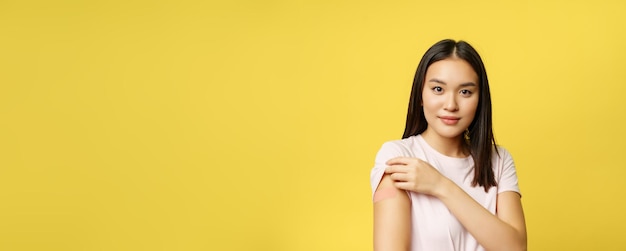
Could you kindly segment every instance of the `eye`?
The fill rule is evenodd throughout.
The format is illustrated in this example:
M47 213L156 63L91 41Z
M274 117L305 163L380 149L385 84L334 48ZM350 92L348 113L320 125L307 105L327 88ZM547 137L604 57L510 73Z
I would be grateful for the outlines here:
M465 89L461 90L460 93L464 96L470 96L472 93L472 91Z
M443 88L439 86L436 86L431 89L436 93L441 93L443 92Z

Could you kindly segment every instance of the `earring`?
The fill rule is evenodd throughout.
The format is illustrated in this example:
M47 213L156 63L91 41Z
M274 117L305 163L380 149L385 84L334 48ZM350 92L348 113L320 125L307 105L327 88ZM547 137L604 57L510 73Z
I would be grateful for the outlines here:
M466 128L466 129L464 133L464 137L467 142L471 141L470 140L469 132L469 128Z

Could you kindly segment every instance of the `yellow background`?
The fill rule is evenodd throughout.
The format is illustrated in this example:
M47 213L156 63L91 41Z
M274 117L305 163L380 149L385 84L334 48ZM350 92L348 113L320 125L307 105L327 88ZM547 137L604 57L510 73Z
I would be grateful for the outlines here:
M517 165L526 213L530 250L624 250L626 177L624 119L626 112L626 46L626 4L622 1L399 1L384 5L379 1L144 1L0 1L0 250L371 250L372 214L369 173L376 152L384 141L398 139L402 133L412 78L419 59L428 47L442 38L465 39L474 45L485 61L492 87L495 132L498 142L512 152Z

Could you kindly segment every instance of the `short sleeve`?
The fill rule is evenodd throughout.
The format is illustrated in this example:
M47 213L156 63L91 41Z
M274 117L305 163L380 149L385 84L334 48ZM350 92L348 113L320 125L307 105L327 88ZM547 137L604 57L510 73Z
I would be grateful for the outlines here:
M387 166L386 162L390 159L397 157L403 156L407 156L407 155L401 146L394 142L390 141L383 144L377 154L375 159L375 163L370 175L370 179L372 191L372 196L373 196L384 174L385 170Z
M507 191L513 191L521 194L518 183L518 179L514 162L512 157L510 153L505 149L501 147L498 147L499 156L498 161L498 168L499 170L497 184L498 182L498 189L497 193L501 193Z

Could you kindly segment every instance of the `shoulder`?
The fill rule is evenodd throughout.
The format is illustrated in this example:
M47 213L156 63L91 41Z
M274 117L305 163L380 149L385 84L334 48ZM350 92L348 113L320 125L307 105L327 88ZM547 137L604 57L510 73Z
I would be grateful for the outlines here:
M493 154L492 155L495 161L496 160L501 161L505 161L512 160L512 156L508 150L502 146L498 145L497 144L494 148Z
M494 175L496 179L497 183L497 193L499 194L506 191L512 191L517 193L521 195L519 187L516 167L511 154L508 150L498 145L495 149L497 149L498 153L494 155L494 167Z
M494 152L492 157L493 161L493 166L495 173L497 177L502 176L508 176L516 174L515 165L513 158L511 154L508 150L501 146L497 146L497 147L493 149L497 149L497 153Z
M382 157L392 158L399 156L407 156L411 155L411 151L416 143L415 141L417 136L412 136L407 138L396 140L388 141L383 143L378 152L377 158Z
M415 140L417 136L412 136L407 138L395 140L388 141L384 143L383 144L380 148L379 153L388 153L392 154L397 153L407 153L411 151L415 144Z

